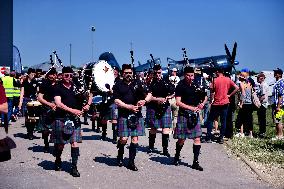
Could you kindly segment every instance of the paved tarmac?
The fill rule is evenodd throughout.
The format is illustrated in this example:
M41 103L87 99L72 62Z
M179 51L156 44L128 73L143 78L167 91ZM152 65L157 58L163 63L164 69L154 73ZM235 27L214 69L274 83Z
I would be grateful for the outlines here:
M81 155L78 162L78 169L81 174L80 178L73 178L69 173L69 169L71 164L70 149L70 145L66 145L62 156L63 166L63 171L57 172L53 170L53 166L54 158L51 153L43 153L43 141L40 133L35 133L36 139L32 140L25 139L26 128L22 125L24 121L22 117L21 119L11 125L9 129L9 136L17 143L17 148L12 150L12 159L5 162L0 162L0 188L10 189L11 188L38 188L42 189L49 188L80 188L84 189L93 188L103 189L135 188L135 189L146 188L151 188L166 189L174 188L183 189L181 188L235 189L240 188L259 189L272 188L265 183L257 179L257 177L243 162L227 154L226 150L223 145L217 144L202 144L200 159L200 163L204 170L203 172L197 171L190 168L193 159L192 146L192 141L187 140L182 150L181 157L182 165L176 167L172 165L173 159L165 157L160 154L161 148L161 134L157 134L156 144L157 152L152 154L146 154L148 142L148 130L146 136L139 138L139 146L136 160L136 164L139 170L138 172L131 171L124 167L120 167L116 166L116 159L117 151L116 146L110 140L101 142L99 134L92 131L90 126L82 125L83 137L83 142L80 146L80 151ZM173 157L175 153L175 140L170 136L169 152ZM128 148L125 151L125 166L128 160ZM3 128L0 128L0 135L2 139L5 136ZM108 137L112 136L110 123L108 126Z

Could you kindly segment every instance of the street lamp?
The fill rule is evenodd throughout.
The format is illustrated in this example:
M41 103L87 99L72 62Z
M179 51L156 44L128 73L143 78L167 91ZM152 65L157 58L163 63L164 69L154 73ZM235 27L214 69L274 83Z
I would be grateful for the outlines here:
M94 38L95 26L91 26L92 38L92 62L94 62Z

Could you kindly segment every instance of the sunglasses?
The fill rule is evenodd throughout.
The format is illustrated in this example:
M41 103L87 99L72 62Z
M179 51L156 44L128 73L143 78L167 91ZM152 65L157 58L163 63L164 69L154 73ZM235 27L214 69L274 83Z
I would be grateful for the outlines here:
M154 72L154 74L161 74L163 72Z
M125 74L132 74L132 72L122 72Z
M70 77L71 79L73 76L73 74L69 73L70 74L66 73L68 74L63 74L63 77L68 78Z

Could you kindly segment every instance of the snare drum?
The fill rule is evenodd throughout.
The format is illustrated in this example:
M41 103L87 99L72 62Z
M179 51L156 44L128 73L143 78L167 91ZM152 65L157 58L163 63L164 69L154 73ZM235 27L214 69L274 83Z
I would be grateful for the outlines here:
M27 118L27 122L37 122L39 119L42 112L42 104L38 101L31 101L29 102L28 102L26 106L27 106L27 112L26 114Z

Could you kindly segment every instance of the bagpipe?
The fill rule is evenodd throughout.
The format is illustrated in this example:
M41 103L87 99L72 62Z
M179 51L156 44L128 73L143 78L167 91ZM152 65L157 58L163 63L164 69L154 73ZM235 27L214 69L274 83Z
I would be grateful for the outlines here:
M207 94L208 89L209 91L209 87L206 83L205 78L203 76L203 72L201 67L196 65L197 64L192 63L191 64L187 55L186 49L184 48L182 48L183 54L184 64L185 68L186 66L191 67L194 69L195 75L193 83L195 91L195 94L200 97L200 101L202 101L205 97Z
M158 104L155 109L155 116L159 119L165 114L170 104L169 103L168 98L164 103ZM169 68L169 64L167 68L168 70L168 75L166 77L162 77L159 83L157 84L163 85L165 86L167 91L169 92L168 95L170 95L174 90L174 86L171 84L169 79L170 75ZM151 67L153 70L155 66L161 66L160 65L155 63L155 60L152 54L150 54L151 59L154 64L154 67ZM155 84L156 81L155 76L152 82L154 82L151 84ZM160 69L162 69L161 67Z

